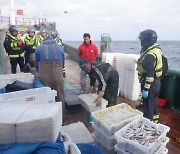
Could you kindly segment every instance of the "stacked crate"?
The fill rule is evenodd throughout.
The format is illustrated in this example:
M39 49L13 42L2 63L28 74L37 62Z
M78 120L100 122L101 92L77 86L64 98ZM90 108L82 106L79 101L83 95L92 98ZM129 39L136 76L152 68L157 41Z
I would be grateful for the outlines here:
M93 133L95 143L96 145L101 147L102 149L108 153L110 153L114 152L114 147L116 144L116 140L114 134L121 128L134 119L142 116L142 113L136 110L132 109L129 105L122 103L102 110L96 111L92 113L92 116L94 120L93 125L92 125L94 129L94 135Z
M55 102L55 96L57 96L57 92L48 87L41 87L43 88L38 88L26 90L7 93L0 94L0 106L3 110L0 113L0 144L23 143L51 142L55 142L62 126L62 102ZM33 83L34 76L29 73L25 74L21 73L19 74L14 74L0 75L1 84L0 82L0 88L4 88L7 84L11 84L17 80L28 83Z
M11 84L17 80L22 82L29 83L33 83L34 76L30 73L20 73L16 74L12 74L0 75L0 82L1 80L0 85L0 89L4 88L7 84Z
M121 129L115 133L115 137L117 140L117 145L115 146L117 153L118 154L125 154L123 153L129 154L133 153L134 154L162 154L167 153L168 150L166 148L167 143L169 142L169 138L166 136L170 129L169 127L162 124L156 124L151 121L150 120L143 117L141 117L131 122ZM142 133L140 134L139 130L142 132L142 128L144 128L145 126L145 130L144 133ZM158 131L160 133L157 135L151 135L154 134L155 134L155 131L154 130ZM130 134L128 130L131 128L133 128L133 131L130 132ZM139 128L139 123L142 127L143 124L143 127L141 128ZM150 135L146 135L149 133L153 133L152 134ZM134 127L135 128L137 129L134 130ZM127 133L129 137L127 137ZM152 127L153 129L153 130L151 129Z
M138 55L132 54L111 53L103 53L102 60L103 61L107 63L109 63L118 71L119 75L119 92L120 96L122 96L130 100L135 101L139 100L140 98L140 84L138 78L138 72L136 71L137 65L137 61L139 57Z
M28 104L8 103L9 102L3 103L2 104L0 100L0 108L4 109L0 112L0 144L24 143L50 142L55 142L59 133L60 127L61 129L62 117L62 103L60 102L46 103Z

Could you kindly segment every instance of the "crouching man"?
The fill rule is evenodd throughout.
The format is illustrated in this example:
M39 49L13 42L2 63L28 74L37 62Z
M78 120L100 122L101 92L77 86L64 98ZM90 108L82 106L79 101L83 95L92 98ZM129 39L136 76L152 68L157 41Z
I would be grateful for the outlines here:
M90 79L90 85L88 89L88 93L91 93L95 84L96 80L99 82L98 89L98 96L95 103L96 103L97 106L100 106L102 102L102 98L106 99L108 102L108 106L112 106L116 104L117 102L117 98L119 82L119 75L116 69L114 68L108 63L101 62L89 63L87 59L82 59L79 61L79 65L83 71L84 71L89 75Z

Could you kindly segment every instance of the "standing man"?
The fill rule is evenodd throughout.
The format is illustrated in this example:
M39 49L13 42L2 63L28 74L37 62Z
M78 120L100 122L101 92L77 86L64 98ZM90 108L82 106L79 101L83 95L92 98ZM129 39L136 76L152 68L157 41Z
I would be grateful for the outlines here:
M60 101L62 102L63 110L63 115L64 113L64 106L65 108L64 99L64 84L62 74L63 74L62 70L64 66L64 53L62 47L58 45L47 36L44 40L42 44L36 48L35 53L35 67L36 69L39 73L39 79L44 85L48 86L57 91L57 96L56 101Z
M62 39L58 36L58 32L55 30L54 29L51 33L51 37L53 41L61 46L62 46Z
M51 33L51 39L56 43L62 47L62 39L58 36L58 32L55 30L54 29ZM65 68L64 66L63 68L63 77L65 78L66 77Z
M159 94L160 88L160 78L162 75L162 53L161 49L157 43L157 35L155 31L153 30L147 29L149 30L142 31L139 36L139 38L141 42L141 46L142 48L140 53L140 57L138 60L138 64L137 68L139 80L141 84L142 97L143 101L143 112L144 112L143 116L147 118L156 123L158 123L159 118L158 109L157 99Z
M32 27L31 26L28 30L28 35L24 38L24 42L25 46L24 44L25 56L25 64L29 63L30 55L33 53L35 53L35 49L37 46L37 40L35 34L35 29Z
M89 75L90 79L90 85L88 89L88 93L91 93L95 84L95 83L97 79L99 83L98 88L98 96L95 102L97 106L100 106L102 102L102 97L108 101L108 106L112 106L116 104L117 102L117 98L119 82L119 75L116 69L115 69L108 63L100 62L96 62L92 64L86 59L83 59L79 61L79 65L83 71L84 71Z
M97 61L96 60L98 57L98 50L95 44L93 44L90 38L90 34L89 33L85 33L83 36L84 41L83 44L80 45L78 51L78 55L80 59L87 59L89 63L93 63ZM87 73L85 72L81 69L80 77L81 93L85 93L86 87L86 81Z
M10 25L12 26L9 26L9 32L6 33L6 37L4 42L4 46L6 51L7 52L10 59L11 68L11 72L12 74L16 74L17 63L18 65L19 63L19 66L22 73L23 71L24 64L23 51L24 53L23 49L23 45L24 45L22 40L21 39L18 35L18 27L14 25Z
M38 45L37 43L38 46L42 44L45 38L46 39L48 37L47 30L46 29L42 29L40 32L40 34L38 38Z

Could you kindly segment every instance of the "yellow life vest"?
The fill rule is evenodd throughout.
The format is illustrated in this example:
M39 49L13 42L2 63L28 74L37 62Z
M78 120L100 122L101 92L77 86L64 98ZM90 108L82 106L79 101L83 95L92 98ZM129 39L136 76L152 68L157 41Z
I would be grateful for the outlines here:
M18 45L19 42L23 42L19 36L18 35L15 37L13 36L9 33L6 34L10 37L10 46L12 50L21 50L21 46L20 48Z
M37 40L37 46L41 45L43 41L44 40L42 36L40 35Z
M20 42L23 42L19 36L18 35L15 37L13 36L9 33L7 33L7 37L8 35L10 39L10 43L11 51L13 51L9 53L9 57L12 58L24 57L23 56L23 54L21 50L22 50L21 47L18 46L19 41Z
M155 57L156 61L154 64L155 72L156 77L161 77L162 75L162 52L158 44L154 43L156 44L154 44L148 48L145 52L141 52L140 54L140 58L138 60L137 65L138 77L140 81L145 78L143 77L145 76L143 76L146 72L143 67L142 64L147 55L151 54L151 55Z
M61 38L57 37L54 39L53 40L53 41L61 46L62 46L62 42Z
M25 37L24 41L25 45L30 46L32 46L32 49L35 49L37 47L37 43L35 35L34 37L30 37L29 35Z

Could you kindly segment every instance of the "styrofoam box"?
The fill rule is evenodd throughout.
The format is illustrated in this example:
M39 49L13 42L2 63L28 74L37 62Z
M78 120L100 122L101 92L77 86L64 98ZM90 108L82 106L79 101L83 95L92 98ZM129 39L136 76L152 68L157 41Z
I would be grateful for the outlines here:
M11 84L15 81L17 80L22 82L29 83L33 83L34 76L30 73L20 73L18 74L12 74L0 75L0 82L1 80L0 85L0 89L4 88L7 84Z
M77 143L93 143L94 141L90 133L83 123L81 122L76 122L78 123L73 123L68 125L62 126L62 128L63 132L68 134L70 137L72 142Z
M125 126L117 132L115 134L115 138L117 139L117 143L119 146L123 151L127 151L131 152L135 154L151 154L155 152L158 148L159 146L166 137L167 132L169 132L170 128L167 126L160 124L156 124L151 121L150 120L143 117L139 118L136 118L138 119L134 120ZM148 125L152 127L154 127L160 130L162 130L162 134L159 137L156 142L151 143L148 147L135 142L131 140L127 139L123 137L125 134L128 128L132 125L136 125L140 122L144 122L143 123Z
M97 139L100 140L103 145L109 149L113 149L117 142L117 141L114 136L115 135L109 136L111 137L105 136L107 135L102 132L104 131L102 131L97 127L94 125L91 126L94 128L95 138L99 138Z
M101 106L98 106L97 108L95 101L97 99L98 95L96 94L81 94L80 96L79 94L79 98L83 101L81 101L81 105L88 111L91 113L95 111L102 110L100 109L105 109L108 104L108 101L102 98L102 102Z
M64 143L66 154L81 154L81 153L76 144L72 142L67 142L65 145Z
M166 146L169 141L169 139L167 136L165 140L162 144L163 145L160 145L158 149L156 149L158 150L153 153L154 154L164 154L165 150L166 150ZM119 145L117 144L115 145L115 149L117 153L118 154L133 154L127 151L123 151Z
M58 93L54 90L50 90L52 89L48 87L43 87L41 88L30 89L26 90L20 91L8 93L0 94L0 104L3 103L21 104L26 103L44 103L55 102L55 97L57 94Z
M59 133L62 123L62 103L60 102L52 102L54 103L40 104L0 104L0 108L2 108L1 112L0 113L0 144L22 143L26 143L47 142L55 142Z
M92 115L94 121L94 125L95 125L104 132L107 136L111 136L112 135L127 124L136 118L141 117L142 117L142 112L139 111L132 108L128 105L126 103L122 103L117 105L116 105L105 109L93 112L92 112L91 116ZM125 115L125 113L122 113L124 107L125 110L126 108L126 114L130 114L134 116L130 117L128 117L121 121L117 121L119 118ZM111 125L107 125L105 121L107 121L107 120L111 122L116 121L115 123L111 123ZM106 114L109 113L109 115L110 116L106 117L103 115ZM117 112L114 112L118 110L118 114ZM119 115L114 115L115 113Z

